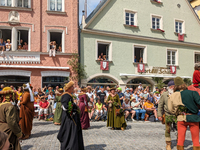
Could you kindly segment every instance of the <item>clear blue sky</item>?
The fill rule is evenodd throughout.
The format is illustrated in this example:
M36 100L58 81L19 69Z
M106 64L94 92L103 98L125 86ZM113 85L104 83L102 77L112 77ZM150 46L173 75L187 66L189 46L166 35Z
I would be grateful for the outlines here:
M94 10L101 0L87 0L88 4L88 10L87 8L88 12L87 15L88 15ZM84 10L84 4L85 0L79 0L79 21L81 24L82 16L82 10Z

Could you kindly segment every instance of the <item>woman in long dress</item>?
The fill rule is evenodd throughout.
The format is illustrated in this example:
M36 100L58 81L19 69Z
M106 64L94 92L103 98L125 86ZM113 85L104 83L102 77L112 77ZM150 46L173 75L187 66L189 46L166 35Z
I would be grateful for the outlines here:
M116 94L115 89L116 88L110 88L111 92L107 99L108 107L108 112L107 127L112 127L112 130L116 128L121 128L122 132L126 127L127 126L126 124L124 114L118 115L116 115L116 109L117 109L115 104L117 104L117 106L121 108L121 104L118 94Z
M86 92L86 88L81 88L81 93L79 95L79 106L81 113L80 119L81 123L82 130L83 129L88 129L90 126L90 124L88 112L88 103L87 101L88 97L85 92Z
M55 125L60 125L61 123L62 110L61 106L62 106L61 102L61 98L63 91L63 89L61 88L57 91L60 93L56 95L56 100L55 98L56 106L54 117L54 120L53 121Z

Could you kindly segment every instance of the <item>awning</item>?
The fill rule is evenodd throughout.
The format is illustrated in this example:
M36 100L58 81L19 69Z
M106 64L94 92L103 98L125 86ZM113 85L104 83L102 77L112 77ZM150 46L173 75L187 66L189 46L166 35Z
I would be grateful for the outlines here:
M152 77L167 78L175 78L178 76L175 75L169 76L159 75L161 74L156 75L148 74L150 75L146 74L145 75L141 74L132 74L120 73L120 77L132 78L133 77ZM187 78L191 79L193 77L187 76L179 76L182 78Z

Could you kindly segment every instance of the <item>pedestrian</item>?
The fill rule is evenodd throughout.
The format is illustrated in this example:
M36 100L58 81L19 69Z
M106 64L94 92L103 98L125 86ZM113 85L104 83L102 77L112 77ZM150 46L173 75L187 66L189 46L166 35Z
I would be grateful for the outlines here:
M177 76L174 80L175 83L174 92L169 98L168 101L168 109L171 114L175 114L177 117L178 138L177 146L177 150L184 150L184 144L187 127L189 126L192 138L193 146L193 150L200 150L199 137L199 127L200 117L196 114L200 111L199 110L197 105L200 105L200 97L198 93L199 92L187 90L187 87L182 78L178 77Z
M0 105L0 131L1 131L5 132L8 136L9 142L12 143L13 147L14 150L21 150L21 147L19 142L19 138L23 137L22 136L22 132L19 126L19 115L16 106L15 106L11 103L10 103L13 93L16 93L9 87L5 87L1 92L0 90L0 95L2 95L4 96L4 100L3 101Z
M111 92L107 99L107 102L109 106L108 111L107 127L112 127L112 130L116 128L120 128L123 132L125 130L127 125L126 124L124 115L116 115L116 108L117 110L119 106L121 109L121 104L118 94L116 94L115 90L116 90L115 88L111 88L110 90ZM114 105L115 103L116 105L116 106Z
M28 83L23 85L24 90L24 94L22 95L22 99L20 103L18 104L20 107L20 120L19 124L21 128L24 135L22 138L22 139L26 139L30 137L32 128L33 120L35 111L34 113L34 99L30 84Z
M89 99L86 93L87 89L88 88L82 87L81 89L81 93L79 95L79 107L81 112L80 117L81 125L82 129L88 129L90 126L90 124L88 112L88 99Z
M163 93L161 96L160 101L159 99L158 110L158 119L161 121L163 121L164 117L163 119L163 111L164 109L165 118L169 117L167 116L171 116L171 115L168 109L168 99L169 95L173 94L173 90L175 85L173 80L171 80L170 82L169 80L168 87L168 91ZM173 123L167 123L165 119L165 136L166 146L166 150L171 150L171 136L170 138L171 124Z
M82 130L79 116L80 114L78 113L80 113L77 105L73 103L72 93L74 93L74 82L72 81L68 82L70 83L65 84L64 91L65 89L65 93L62 94L61 101L62 106L63 110L62 115L62 120L60 129L57 137L61 144L61 150L84 150L84 146L83 141Z
M56 103L56 107L54 116L54 120L53 121L55 125L60 125L61 124L62 110L61 105L62 107L61 100L61 96L63 92L63 89L62 88L58 89L58 91L60 93L57 93L55 101Z

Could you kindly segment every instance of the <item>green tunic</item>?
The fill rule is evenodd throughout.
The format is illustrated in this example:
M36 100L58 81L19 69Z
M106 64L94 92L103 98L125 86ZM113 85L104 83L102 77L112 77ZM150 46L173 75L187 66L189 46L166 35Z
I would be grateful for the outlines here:
M62 107L61 100L61 96L56 96L55 103L56 101L56 107L55 111L54 118L53 122L56 123L54 122L58 123L61 123L62 110L61 105Z
M107 127L118 128L124 127L123 128L125 129L127 125L126 124L124 115L118 116L117 117L115 111L116 107L112 105L112 108L108 108L108 116L107 123ZM108 97L107 102L111 100L112 101L114 102L112 103L117 102L120 106L121 108L121 103L118 95L116 94L113 98L110 94Z

